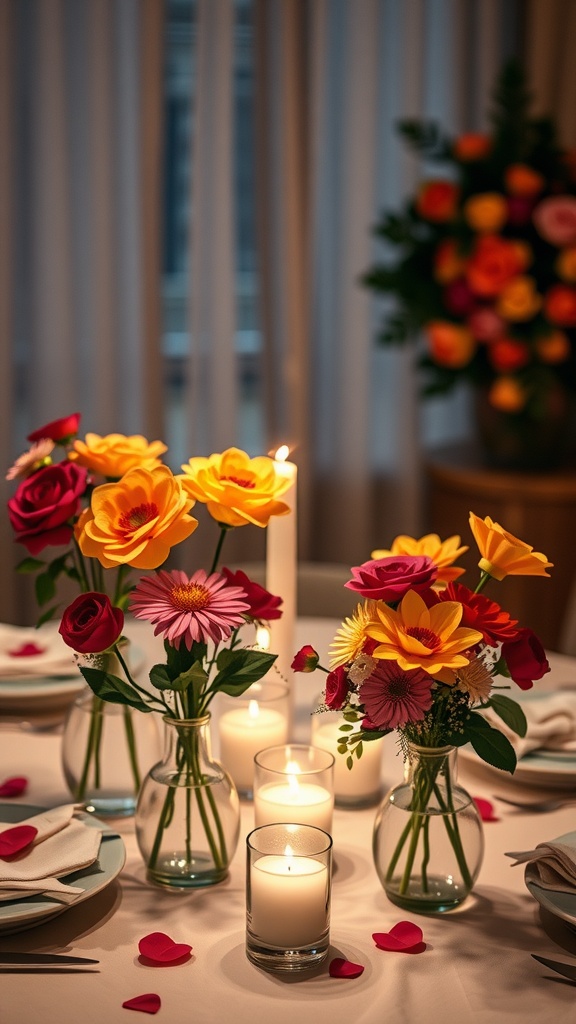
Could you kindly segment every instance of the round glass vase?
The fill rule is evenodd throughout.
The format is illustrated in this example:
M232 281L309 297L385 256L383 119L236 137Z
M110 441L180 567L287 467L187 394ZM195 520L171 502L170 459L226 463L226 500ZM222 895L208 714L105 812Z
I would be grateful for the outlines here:
M163 759L150 770L141 788L135 816L136 839L146 866L148 881L168 888L189 889L216 884L227 877L230 863L238 843L240 824L240 805L237 791L230 775L211 755L210 713L198 719L182 720L165 717L165 749Z
M373 858L378 876L389 900L403 909L417 913L436 913L452 910L462 903L470 893L478 876L484 854L484 842L482 821L473 799L456 781L457 751L454 747L429 748L408 744L405 762L405 780L387 793L377 813L373 835Z

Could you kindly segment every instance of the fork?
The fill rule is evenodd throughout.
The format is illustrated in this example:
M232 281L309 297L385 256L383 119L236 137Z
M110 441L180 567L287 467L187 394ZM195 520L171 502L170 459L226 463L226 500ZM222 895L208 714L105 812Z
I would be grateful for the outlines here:
M534 801L516 801L497 795L494 797L501 802L513 807L532 812L550 812L568 806L576 806L576 798L557 798L545 799Z

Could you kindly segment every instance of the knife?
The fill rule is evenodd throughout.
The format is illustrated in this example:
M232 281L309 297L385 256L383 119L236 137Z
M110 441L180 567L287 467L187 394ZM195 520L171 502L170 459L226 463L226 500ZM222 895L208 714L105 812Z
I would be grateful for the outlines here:
M576 964L569 964L545 958L534 954L530 954L533 958L545 966L574 982L576 982Z
M8 953L0 952L0 967L3 965L20 966L35 965L39 966L48 965L61 965L65 966L76 965L90 965L99 964L98 960L60 954L42 953L17 953L19 952Z

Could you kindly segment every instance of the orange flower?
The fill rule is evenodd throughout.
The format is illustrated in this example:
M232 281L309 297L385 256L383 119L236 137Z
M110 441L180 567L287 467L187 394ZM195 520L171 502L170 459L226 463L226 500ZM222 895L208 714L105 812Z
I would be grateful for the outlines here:
M416 199L416 210L423 219L438 223L445 223L454 217L459 194L459 189L452 182L445 180L433 180L423 183Z
M496 341L489 345L488 350L488 356L491 364L498 373L504 374L513 372L522 368L530 362L531 354L529 346L523 341L511 338L504 338Z
M558 364L568 359L570 354L571 348L569 340L564 331L556 330L548 334L537 338L535 342L535 347L537 354L542 362L552 365Z
M488 516L482 519L470 511L469 522L472 533L482 556L478 564L481 570L499 581L510 575L550 576L546 570L552 566L544 554L534 551L532 547L506 531Z
M555 268L560 278L564 280L572 283L576 282L576 246L571 246L564 249L560 252L556 261Z
M453 154L456 159L465 162L469 162L482 159L487 156L492 147L492 141L489 136L479 133L464 133L455 140L453 147Z
M75 528L75 536L83 555L96 558L106 569L125 564L141 569L154 569L161 565L169 555L171 547L179 543L192 534L198 525L198 521L188 514L194 503L186 494L168 467L163 465L151 470L139 467L129 470L119 482L102 484L93 491L90 507L81 514Z
M507 216L507 206L503 196L495 192L479 193L469 198L464 205L464 217L471 228L477 232L493 234L498 232L506 222Z
M525 197L532 197L541 192L545 184L545 180L541 174L525 164L517 163L509 166L505 172L505 185L508 192L513 195Z
M455 280L462 275L466 265L466 261L459 253L457 243L455 239L446 239L439 244L434 254L434 275L437 281L442 284L448 284Z
M415 556L422 555L430 558L438 568L436 580L439 583L447 584L464 574L465 570L453 565L454 561L468 550L468 546L460 546L460 536L455 535L442 542L437 534L428 534L418 539L404 535L400 535L395 538L390 549L372 551L371 559L379 559L393 555L406 555Z
M452 369L459 369L467 365L473 357L476 349L476 343L470 330L466 327L446 321L431 321L425 326L430 354L431 358L439 365Z
M159 456L167 450L167 446L160 441L149 442L141 435L128 436L116 433L103 436L93 433L87 433L84 441L75 439L69 458L93 472L109 478L118 478L131 469L137 467L152 469L161 464Z
M186 492L199 501L206 503L209 514L220 523L235 527L251 523L264 528L272 516L283 515L290 511L289 506L276 499L290 487L290 480L276 473L274 460L265 456L251 458L244 452L235 448L231 448L220 454L213 454L209 458L195 457L181 467L185 475L178 477Z
M572 327L576 326L576 289L563 284L558 284L552 286L547 292L544 298L544 312L549 321L554 324L561 327Z
M513 377L504 375L496 378L490 388L488 395L488 401L491 406L499 411L506 413L517 413L523 409L527 400L527 396L526 392L517 379Z
M485 298L491 298L497 296L502 290L505 284L519 273L523 269L520 254L515 244L496 235L483 235L478 240L467 266L466 275L469 286L474 293Z
M536 289L536 282L532 277L525 275L519 275L505 284L499 296L496 308L498 313L504 318L510 321L525 321L531 319L540 310L542 299Z

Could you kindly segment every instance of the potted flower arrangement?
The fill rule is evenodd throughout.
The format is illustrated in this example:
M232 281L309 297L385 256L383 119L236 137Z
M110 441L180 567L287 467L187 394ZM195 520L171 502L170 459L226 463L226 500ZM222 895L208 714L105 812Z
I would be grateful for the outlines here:
M390 900L407 909L423 912L449 910L469 894L480 867L483 852L481 822L473 800L455 781L455 751L469 743L481 759L493 766L513 774L517 757L507 736L487 720L486 711L520 737L526 734L526 720L520 705L506 693L511 684L526 691L550 669L540 640L482 592L490 580L500 581L507 575L548 575L550 561L487 517L483 520L470 513L470 526L480 552L480 577L474 591L459 581L464 571L453 563L467 549L456 535L444 541L432 534L421 538L397 537L390 550L375 551L371 560L352 570L352 579L345 585L364 600L341 626L333 642L322 711L338 711L344 717L338 749L351 770L366 745L396 730L406 766L406 781L386 794L375 823L373 852L378 875ZM320 667L317 653L309 645L298 652L292 666L295 671L311 672Z
M466 380L475 391L480 436L494 465L510 468L550 468L566 454L576 383L576 153L559 147L551 119L530 117L530 104L521 67L513 61L504 67L495 89L490 132L449 137L433 122L404 120L398 128L409 145L440 170L423 180L400 212L385 212L376 227L376 235L386 243L386 257L372 265L362 282L376 293L391 294L397 301L379 337L386 345L411 341L417 345L425 395L442 394Z

